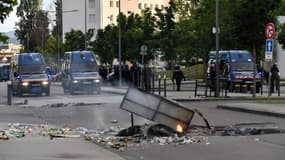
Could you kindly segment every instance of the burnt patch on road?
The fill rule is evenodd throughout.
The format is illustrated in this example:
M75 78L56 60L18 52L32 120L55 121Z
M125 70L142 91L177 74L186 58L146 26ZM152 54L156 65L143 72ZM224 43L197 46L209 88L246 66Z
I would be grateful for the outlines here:
M82 102L78 103L61 103L47 104L40 107L47 108L58 108L65 107L80 106L86 106L99 105L103 105L103 103L87 103Z
M193 136L195 135L204 136L250 136L255 135L274 134L283 134L285 133L285 129L281 129L275 125L275 123L266 122L264 123L247 123L237 124L230 126L212 126L212 129L210 130L207 128L203 126L191 126L190 131L189 129L189 134Z

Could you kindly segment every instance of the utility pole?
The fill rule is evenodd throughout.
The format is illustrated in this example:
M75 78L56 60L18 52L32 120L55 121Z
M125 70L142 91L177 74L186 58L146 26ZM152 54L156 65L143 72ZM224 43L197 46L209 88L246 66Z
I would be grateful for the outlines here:
M85 0L85 7L84 11L85 19L85 26L84 30L85 36L84 35L85 39L85 48L83 49L87 50L87 0Z
M220 33L219 24L219 0L216 0L216 85L215 96L218 97L219 97L219 88L220 90L219 83L219 31Z
M119 42L118 44L119 46L118 45L119 54L118 52L119 64L119 85L121 88L122 84L122 76L121 61L121 15L120 17L121 11L121 0L119 0L119 7L118 5L119 9L118 24L118 33L119 31L118 35L118 39L119 37L118 42Z

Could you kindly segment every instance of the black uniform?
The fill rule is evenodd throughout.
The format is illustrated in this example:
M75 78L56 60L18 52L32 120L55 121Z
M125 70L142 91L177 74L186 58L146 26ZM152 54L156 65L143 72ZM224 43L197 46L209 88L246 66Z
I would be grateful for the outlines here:
M271 69L271 93L274 93L274 84L277 91L279 91L279 85L280 81L279 72L279 67L278 69L277 64L274 64Z
M177 88L177 89L175 90L180 91L180 88L182 79L186 80L185 79L185 77L182 71L181 71L179 66L175 66L172 78L173 83L174 81L175 80Z

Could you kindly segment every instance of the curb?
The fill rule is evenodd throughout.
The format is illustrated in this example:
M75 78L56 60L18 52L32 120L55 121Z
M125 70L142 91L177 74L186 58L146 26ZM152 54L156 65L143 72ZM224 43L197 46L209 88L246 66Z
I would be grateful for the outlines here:
M285 118L285 114L280 113L272 111L267 110L253 109L246 108L240 107L236 107L225 105L217 105L216 109L217 108L218 109L222 109L236 111L250 113L264 115L270 116L274 117Z
M174 100L183 102L192 101L232 101L236 100L243 101L248 101L265 100L285 100L285 97L254 97L256 98L252 97L231 97L215 98L183 98L167 97L170 98Z

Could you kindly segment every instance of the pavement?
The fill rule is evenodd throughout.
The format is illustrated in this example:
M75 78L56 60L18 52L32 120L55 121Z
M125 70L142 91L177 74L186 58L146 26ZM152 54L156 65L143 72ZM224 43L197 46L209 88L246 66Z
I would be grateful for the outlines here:
M66 156L64 158L71 157L74 159L82 159L80 155L81 152L88 153L88 157L82 158L87 159L96 157L95 159L117 160L124 159L118 155L96 145L91 145L87 143L74 139L63 140L55 141L51 141L47 139L37 137L35 138L29 138L21 141L23 142L18 144L16 139L8 142L6 146L0 145L0 150L6 149L11 152L5 152L5 156L10 157L15 160L20 159L29 159L29 153L36 153L33 151L38 149L36 146L45 147L46 149L45 155L35 155L39 157L44 157L51 154L55 154L53 159L62 158L61 156ZM227 96L223 95L222 93L220 97L205 97L201 96L199 97L195 96L193 91L179 91L181 92L174 91L170 91L166 93L166 97L178 101L206 101L229 100L229 103L217 106L218 109L226 109L238 111L248 112L256 114L263 114L267 115L280 117L285 118L285 96L285 92L281 92L280 97L276 94L269 96L266 93L262 95L258 94L254 97L249 93L228 93ZM123 95L127 92L128 87L126 86L121 87L107 86L102 86L102 93L111 93L116 95L114 96L110 96L108 101L112 104L112 99L116 103L121 100ZM54 102L62 102L66 102L73 103L72 98L66 99L61 99L65 97L58 97L58 99L53 98L47 99L45 96L45 100L40 102L42 106L43 103L50 104ZM30 149L26 148L25 150L21 149L21 152L15 154L15 146L22 148L27 145L36 147ZM65 155L61 155L61 152L56 152L58 147L61 148L66 148L67 152L72 154ZM270 101L275 102L280 100L284 101L284 104L271 104L270 105ZM269 103L265 104L257 103L257 100L262 100L269 101ZM82 151L82 146L88 147L90 145L91 150L87 151ZM91 101L89 96L88 101L83 98L81 102L94 103L96 102ZM27 103L31 106L38 104L32 100ZM231 100L240 101L240 103L231 103ZM161 92L160 95L164 97L164 92ZM61 85L58 83L53 83L53 85ZM248 100L252 100L253 100L251 104ZM63 147L65 146L75 146L73 147ZM96 103L101 103L99 102L97 98ZM5 105L1 104L2 107L7 106ZM10 151L12 147L14 151ZM155 94L159 94L157 91ZM51 150L48 148L54 148ZM242 100L247 100L246 102ZM29 145L32 143L34 145ZM21 146L17 146L20 144ZM40 151L37 153L41 153Z
M224 104L216 106L219 109L224 109L238 111L257 114L261 114L265 115L278 117L285 118L285 90L283 91L281 87L280 94L276 93L272 93L269 97L267 90L266 85L262 94L258 93L254 96L250 93L221 93L219 97L209 96L208 97L202 96L195 96L193 91L174 91L160 92L160 95L178 101L217 101L221 100L225 101L229 100L229 103ZM109 92L120 94L125 94L127 90L127 87L103 87L102 91ZM231 103L231 101L240 101L240 103ZM158 91L154 93L159 95ZM197 95L204 93L201 92ZM243 101L247 101L246 103Z
M264 114L272 116L283 117L285 118L285 87L283 92L282 87L280 94L274 93L270 96L268 94L265 86L264 88L263 94L257 93L255 97L250 93L227 93L225 96L225 93L221 93L219 97L209 96L195 96L194 91L179 91L168 90L165 94L163 91L159 92L154 92L154 94L160 95L173 100L180 101L218 101L220 100L225 101L229 101L229 103L216 106L220 109L225 109L239 111L249 112L259 114ZM110 93L115 95L111 96L102 98L90 99L90 97L84 97L80 98L81 102L78 102L78 99L74 99L71 97L68 98L59 96L55 98L40 97L36 99L30 100L27 105L23 104L25 98L18 98L19 100L15 102L11 105L16 105L24 107L35 106L42 106L46 104L57 104L66 102L71 103L75 103L94 104L103 103L107 101L110 103L116 103L122 100L123 96L128 91L128 86L124 85L120 87L116 86L104 85L100 88L102 93ZM58 82L53 82L52 85L62 85ZM239 103L231 103L231 101L242 101ZM257 101L265 101L267 104L260 103ZM276 104L277 101L281 101L284 103ZM196 95L203 94L201 91ZM41 103L37 103L39 99ZM247 103L243 102L247 100ZM270 103L274 101L276 103Z

